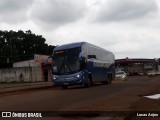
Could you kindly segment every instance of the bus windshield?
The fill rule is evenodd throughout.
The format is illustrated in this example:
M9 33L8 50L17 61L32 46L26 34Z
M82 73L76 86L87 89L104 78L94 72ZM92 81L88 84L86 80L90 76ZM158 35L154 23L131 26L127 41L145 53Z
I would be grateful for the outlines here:
M54 57L53 70L53 74L59 75L68 74L74 73L80 71L79 55L80 51L81 51L80 47L76 47L76 48L67 49L63 50L54 51L54 55L53 59Z

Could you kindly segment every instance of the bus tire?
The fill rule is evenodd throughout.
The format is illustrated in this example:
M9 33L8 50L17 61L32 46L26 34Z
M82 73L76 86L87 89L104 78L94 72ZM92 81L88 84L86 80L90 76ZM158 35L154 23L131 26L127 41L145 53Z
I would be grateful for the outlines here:
M67 85L63 85L62 88L63 89L67 89L69 87Z

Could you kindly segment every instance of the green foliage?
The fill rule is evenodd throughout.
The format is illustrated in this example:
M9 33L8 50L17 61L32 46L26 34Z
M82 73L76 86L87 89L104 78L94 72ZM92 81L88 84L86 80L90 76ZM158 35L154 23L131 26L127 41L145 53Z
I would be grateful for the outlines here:
M160 57L158 60L158 65L160 65Z
M34 54L38 54L51 55L55 46L52 46L45 43L46 39L41 36L42 35L37 35L33 34L30 30L24 32L21 30L20 30L17 32L10 30L12 31L1 31L0 29L0 62L8 62L12 63L14 62L26 60L33 59L34 55Z

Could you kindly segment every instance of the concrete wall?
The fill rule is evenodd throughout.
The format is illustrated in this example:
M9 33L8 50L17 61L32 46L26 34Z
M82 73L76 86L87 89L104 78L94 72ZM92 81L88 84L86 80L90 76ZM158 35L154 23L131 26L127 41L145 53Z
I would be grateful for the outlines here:
M8 68L0 69L0 82L16 82L14 81L19 82L34 82L43 81L41 68L39 67L20 67L18 68Z
M27 60L29 61L24 61L13 63L13 68L18 67L41 67L41 64L39 62L35 62L35 60Z
M42 68L40 67L32 67L31 78L33 82L45 81L43 79L43 77Z
M14 81L19 82L35 82L46 81L51 81L52 74L51 73L51 67L44 64L43 67L42 67L40 62L36 62L35 60L27 60L29 61L25 61L17 62L13 64L13 68L8 68L0 69L0 82L16 82ZM48 72L48 74L44 74L44 70L47 70ZM47 80L46 79L47 77Z
M160 73L160 65L158 65L158 70Z

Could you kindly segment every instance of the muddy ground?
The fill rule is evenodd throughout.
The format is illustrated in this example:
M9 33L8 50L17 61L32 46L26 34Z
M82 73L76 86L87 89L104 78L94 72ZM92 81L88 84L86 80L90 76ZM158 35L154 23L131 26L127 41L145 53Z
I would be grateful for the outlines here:
M152 95L156 94L160 94L160 76L155 76L151 77L147 76L128 76L128 80L126 81L119 80L115 80L114 79L113 84L125 84L129 86L129 85L132 87L124 89L123 92L118 92L112 96L107 98L100 101L95 102L94 104L83 107L81 107L75 110L86 111L110 111L116 114L118 113L121 117L112 117L112 115L108 117L105 116L100 118L97 117L97 120L99 119L110 120L108 119L115 120L160 120L160 99L153 99L145 98L144 96ZM133 116L127 114L130 114L129 111L133 112L134 114ZM124 116L122 115L119 114L124 114ZM139 82L136 81L138 80ZM147 113L147 117L146 115Z

